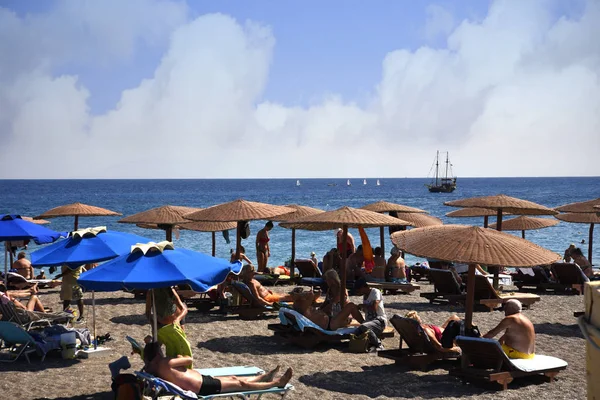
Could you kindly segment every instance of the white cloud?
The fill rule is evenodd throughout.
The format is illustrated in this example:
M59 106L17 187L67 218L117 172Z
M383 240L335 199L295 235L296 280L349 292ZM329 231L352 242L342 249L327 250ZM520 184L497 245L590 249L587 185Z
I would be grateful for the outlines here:
M303 109L260 100L268 78L275 39L267 26L251 22L241 24L227 16L216 14L185 21L184 5L145 0L143 16L134 17L137 7L94 2L74 7L70 1L49 15L20 18L0 8L0 49L12 53L14 64L0 59L0 134L3 138L0 174L7 177L218 177L422 176L428 171L435 149L449 149L460 176L600 175L596 155L600 147L600 45L599 2L590 0L580 19L553 18L546 3L495 1L483 21L466 20L456 24L440 11L431 11L435 34L448 34L447 49L392 50L382 62L382 79L365 107L331 94ZM125 90L114 109L100 116L91 116L87 107L88 90L80 85L76 76L53 76L52 66L66 62L121 62L130 58L139 41L159 42L168 36L167 49L153 76L134 88ZM22 164L22 149L27 149L29 163ZM124 13L111 21L116 9ZM6 37L19 38L7 44ZM87 32L80 38L74 32Z
M425 36L430 42L441 36L446 37L452 30L455 26L455 22L452 13L440 5L432 4L426 7L426 13Z

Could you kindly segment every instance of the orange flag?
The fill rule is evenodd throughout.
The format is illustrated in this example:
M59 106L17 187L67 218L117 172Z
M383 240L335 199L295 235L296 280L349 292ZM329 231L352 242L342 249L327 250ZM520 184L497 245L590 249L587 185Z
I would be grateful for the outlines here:
M360 234L363 251L365 270L366 273L371 273L374 267L374 256L372 248L368 237L366 232L362 226L358 228Z

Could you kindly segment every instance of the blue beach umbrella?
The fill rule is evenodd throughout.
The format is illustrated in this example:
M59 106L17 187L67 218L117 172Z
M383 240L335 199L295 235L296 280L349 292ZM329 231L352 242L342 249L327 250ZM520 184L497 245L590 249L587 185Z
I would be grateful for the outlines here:
M104 227L98 227L76 231L71 233L68 238L45 247L36 251L31 254L31 258L33 266L57 266L61 265L76 266L84 264L104 261L112 259L121 255L128 254L131 250L131 246L140 243L148 243L150 239L137 235L115 231L109 231Z
M64 233L60 233L31 222L24 220L18 215L0 214L0 241L13 241L33 239L37 244L50 243L58 239ZM7 286L8 267L6 253L5 251L5 269L4 273L5 279L4 285Z

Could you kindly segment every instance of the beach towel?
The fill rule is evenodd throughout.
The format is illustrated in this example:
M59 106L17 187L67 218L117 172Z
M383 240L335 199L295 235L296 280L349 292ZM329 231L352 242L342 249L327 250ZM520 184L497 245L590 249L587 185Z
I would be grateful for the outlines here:
M363 251L364 264L365 268L365 272L369 274L371 273L374 267L374 257L373 250L370 243L368 236L364 228L359 226L358 230L360 235Z
M301 314L294 310L285 308L282 308L279 312L279 319L283 325L293 325L301 331L303 331L307 328L311 328L319 331L327 335L344 335L351 334L355 333L358 327L341 328L334 331L324 329L319 326ZM296 324L295 324L287 318L286 314L290 314L295 318Z

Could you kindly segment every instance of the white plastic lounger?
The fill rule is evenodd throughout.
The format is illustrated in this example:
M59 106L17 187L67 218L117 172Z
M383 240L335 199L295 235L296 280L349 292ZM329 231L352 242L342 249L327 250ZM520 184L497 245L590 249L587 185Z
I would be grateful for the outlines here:
M201 396L190 391L184 390L178 386L172 383L154 376L145 372L136 372L137 377L145 382L145 388L152 393L151 395L153 399L170 394L178 396L185 400L208 399L218 399L229 398L250 399L252 395L259 398L264 394L270 393L279 394L283 399L289 391L294 389L293 385L288 384L283 388L274 388L262 390L224 393L205 396ZM237 366L235 367L196 369L199 373L213 377L237 375L238 376L251 376L263 374L264 370L256 367L248 366Z

